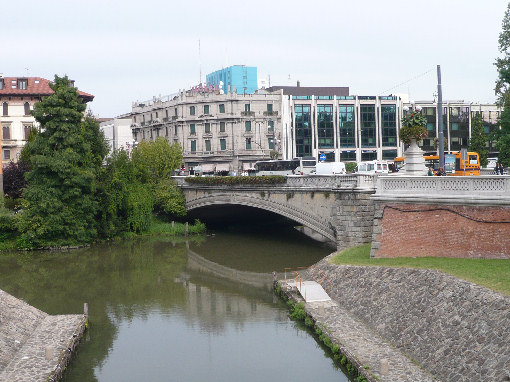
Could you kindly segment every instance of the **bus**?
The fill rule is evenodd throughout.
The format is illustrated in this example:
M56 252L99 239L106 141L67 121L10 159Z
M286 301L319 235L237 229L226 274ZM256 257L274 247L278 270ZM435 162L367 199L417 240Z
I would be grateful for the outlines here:
M467 176L471 175L476 176L480 176L480 162L478 153L474 152L467 152L465 159L462 159L462 152L453 152L450 154L445 154L445 165L444 169L447 174L455 176ZM425 165L428 168L433 167L434 175L439 168L439 155L424 155ZM396 167L401 168L404 164L405 157L397 157L394 161Z
M299 157L289 160L275 160L259 161L255 163L256 175L260 176L277 175L281 175L285 176L290 175L308 175L315 171L316 161L315 157Z

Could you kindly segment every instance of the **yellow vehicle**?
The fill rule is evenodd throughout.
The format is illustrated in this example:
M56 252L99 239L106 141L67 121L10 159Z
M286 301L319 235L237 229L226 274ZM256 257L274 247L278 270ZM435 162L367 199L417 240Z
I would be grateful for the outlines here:
M450 154L445 154L445 171L448 175L459 176L467 176L469 175L480 176L480 162L478 153L474 152L467 152L467 159L461 159L461 152L453 152ZM434 173L436 173L439 167L439 155L424 155L425 163L427 168L433 167ZM401 168L405 162L405 157L396 157L394 160L394 164L396 168Z

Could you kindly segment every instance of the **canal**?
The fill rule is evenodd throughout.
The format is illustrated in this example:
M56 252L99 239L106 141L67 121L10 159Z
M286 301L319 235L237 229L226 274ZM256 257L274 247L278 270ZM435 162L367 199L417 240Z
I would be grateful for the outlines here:
M90 327L65 377L65 382L158 381L349 381L343 372L336 366L327 350L321 347L308 331L289 319L286 306L274 297L271 289L272 271L282 272L285 267L309 266L330 253L332 248L313 241L282 222L245 225L241 223L211 225L207 236L187 240L160 236L120 241L67 252L41 252L0 255L0 288L50 314L67 314L83 312L83 302L89 302Z

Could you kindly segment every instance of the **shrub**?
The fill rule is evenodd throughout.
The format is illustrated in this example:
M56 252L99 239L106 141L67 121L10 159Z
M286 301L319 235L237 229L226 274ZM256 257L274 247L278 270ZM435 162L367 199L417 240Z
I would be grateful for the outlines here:
M191 184L212 185L257 185L261 184L266 185L281 184L286 183L286 178L283 176L227 176L223 177L217 176L212 177L187 177L186 182Z

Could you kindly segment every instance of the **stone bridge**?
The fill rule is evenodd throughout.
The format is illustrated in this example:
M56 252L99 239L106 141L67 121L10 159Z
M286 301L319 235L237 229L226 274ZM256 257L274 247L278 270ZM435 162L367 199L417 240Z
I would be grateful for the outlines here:
M270 211L289 218L303 226L306 233L313 237L326 239L336 244L339 250L366 243L372 243L372 257L418 256L492 258L510 258L510 176L434 177L393 175L376 177L368 175L349 174L336 176L288 176L285 183L274 185L202 185L186 183L186 177L174 177L185 194L187 210L216 205L243 205Z
M242 205L266 210L286 217L302 225L308 234L318 239L317 235L336 244L339 249L370 242L372 235L372 227L374 210L370 197L375 191L374 177L369 175L343 175L339 176L299 176L287 177L286 183L274 185L206 185L190 184L186 182L186 177L175 177L186 198L187 211L214 205Z

